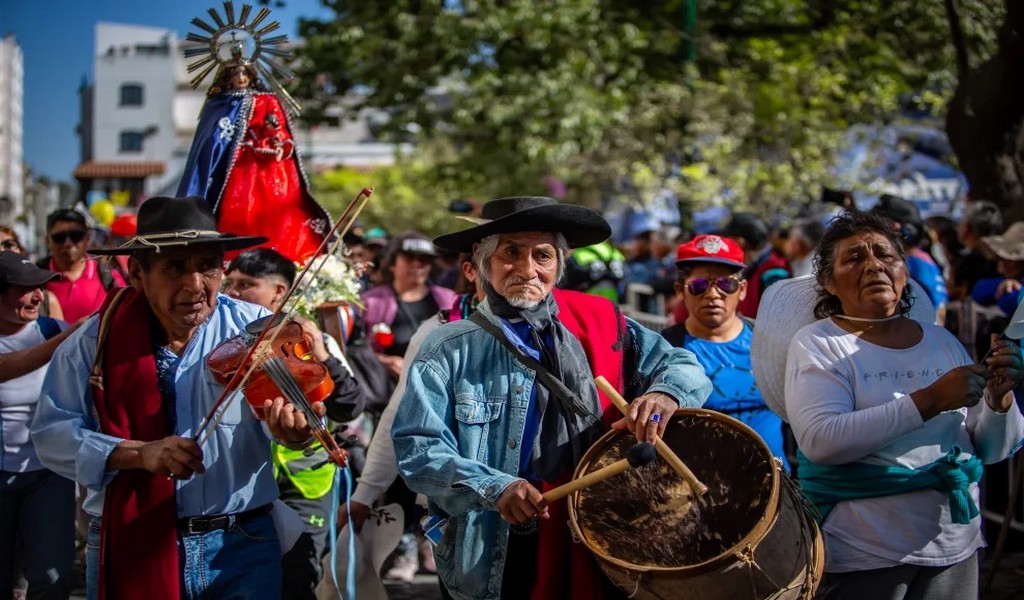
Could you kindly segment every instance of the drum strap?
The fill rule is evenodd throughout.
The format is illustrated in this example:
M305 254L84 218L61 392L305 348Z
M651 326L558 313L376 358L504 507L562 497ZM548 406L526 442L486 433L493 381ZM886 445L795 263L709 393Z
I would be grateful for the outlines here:
M500 328L478 312L471 315L469 319L497 339L502 345L528 368L535 371L540 382L551 394L558 396L565 406L569 407L581 417L593 416L583 400L550 372L541 362L523 352L508 339Z

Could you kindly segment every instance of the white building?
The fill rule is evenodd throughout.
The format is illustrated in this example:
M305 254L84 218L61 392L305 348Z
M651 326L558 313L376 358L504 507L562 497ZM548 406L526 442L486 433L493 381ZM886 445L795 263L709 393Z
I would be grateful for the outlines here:
M174 195L183 171L211 75L197 91L188 84L194 74L187 73L188 60L183 57L181 46L192 43L179 40L171 30L123 24L97 23L96 30L95 80L81 89L81 122L78 129L82 144L82 162L74 173L80 184L80 201L91 190L113 191L128 190L135 201L153 195ZM353 120L339 117L329 124L311 129L295 120L293 134L308 173L343 165L362 168L391 164L396 153L408 148L377 142L370 131L371 115Z
M13 34L8 34L0 40L0 222L13 226L24 211L23 129L23 56L21 48Z
M116 191L129 191L133 199L151 195L165 183L176 140L172 111L176 86L174 71L179 54L174 32L167 29L100 22L95 29L94 81L80 88L82 114L78 132L82 139L82 161L73 173L80 184L80 200L91 190L99 190L109 194Z

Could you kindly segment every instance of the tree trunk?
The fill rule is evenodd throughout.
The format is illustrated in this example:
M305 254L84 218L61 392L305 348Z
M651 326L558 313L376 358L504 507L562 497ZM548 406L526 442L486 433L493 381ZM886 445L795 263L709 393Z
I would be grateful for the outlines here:
M947 134L960 166L970 185L972 199L989 199L1003 208L1007 222L1024 220L1024 79L1020 71L1024 58L1024 3L1014 0L1006 0L1006 17L1000 32L998 50L990 59L975 68L961 72L956 90L948 108L946 123Z

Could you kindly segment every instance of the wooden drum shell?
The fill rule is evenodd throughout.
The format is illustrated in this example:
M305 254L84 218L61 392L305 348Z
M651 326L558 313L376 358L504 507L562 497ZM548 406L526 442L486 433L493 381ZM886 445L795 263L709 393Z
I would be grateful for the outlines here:
M610 580L631 598L658 600L674 599L701 600L774 598L780 600L812 598L824 569L823 538L794 483L754 430L727 415L704 409L680 409L672 419L664 440L710 490L698 505L690 505L693 497L683 480L662 460L569 495L569 523L574 537L586 545ZM620 458L635 440L628 432L610 431L594 443L578 464L574 478L580 477ZM628 549L649 552L649 562L624 555ZM645 516L645 502L657 517ZM617 529L606 536L599 530L605 527ZM733 506L731 496L739 498L740 507ZM651 493L651 486L668 488ZM720 530L733 529L717 539Z

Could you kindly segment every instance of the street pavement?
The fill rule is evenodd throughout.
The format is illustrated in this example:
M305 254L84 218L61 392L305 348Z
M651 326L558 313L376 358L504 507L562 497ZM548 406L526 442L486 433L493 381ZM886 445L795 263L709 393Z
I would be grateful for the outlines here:
M1024 600L1024 576L1015 571L1016 567L1024 568L1024 554L1008 554L1004 558L989 590L981 590L979 600ZM418 574L412 583L385 583L390 600L442 600L436 575ZM983 558L981 580L983 584L987 573L987 563ZM84 592L80 589L78 594L71 596L75 600L85 600ZM347 598L343 600L359 600Z
M389 595L389 600L441 600L441 597L437 575L418 574L412 583L396 583L386 582L385 586Z

